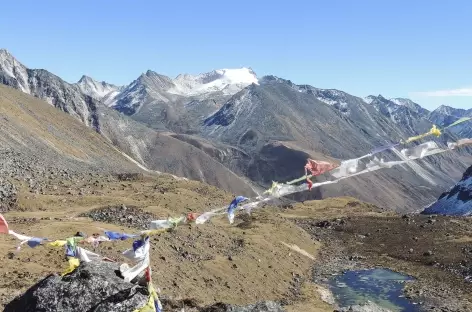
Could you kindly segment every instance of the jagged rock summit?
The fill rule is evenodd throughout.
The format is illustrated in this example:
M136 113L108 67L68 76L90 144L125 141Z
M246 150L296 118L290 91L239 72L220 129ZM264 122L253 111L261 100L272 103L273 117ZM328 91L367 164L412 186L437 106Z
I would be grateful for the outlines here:
M112 84L107 83L103 81L100 82L95 80L88 76L83 75L79 81L76 84L82 92L82 93L91 97L97 100L104 100L105 103L107 103L107 99L113 98L120 92L123 87L116 86Z
M51 274L31 287L22 295L16 298L6 305L4 312L93 312L131 312L144 306L148 300L148 292L146 287L126 282L119 276L119 263L99 262L83 263L72 273L63 277ZM282 312L286 311L278 303L270 301L263 301L245 306L238 306L222 303L217 303L211 306L199 307L194 299L174 300L162 298L163 311L168 312L218 312Z

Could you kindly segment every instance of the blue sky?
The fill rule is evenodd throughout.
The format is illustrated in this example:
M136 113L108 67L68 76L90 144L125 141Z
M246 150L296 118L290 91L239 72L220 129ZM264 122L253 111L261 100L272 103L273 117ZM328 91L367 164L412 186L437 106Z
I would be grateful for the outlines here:
M391 1L344 0L306 1L204 1L56 1L52 2L15 0L2 3L2 26L0 30L0 47L6 48L28 67L46 69L71 82L77 81L82 74L117 84L128 84L148 69L173 77L181 73L195 74L220 68L251 67L260 76L271 74L285 78L299 84L310 84L317 87L340 89L359 96L382 94L386 97L409 97L429 109L445 104L457 107L472 108L472 1L399 0Z

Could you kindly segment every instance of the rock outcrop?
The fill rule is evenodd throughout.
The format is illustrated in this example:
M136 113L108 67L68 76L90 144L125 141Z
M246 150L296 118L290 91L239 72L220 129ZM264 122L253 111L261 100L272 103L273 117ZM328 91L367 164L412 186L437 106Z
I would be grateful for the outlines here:
M438 200L425 209L422 213L425 214L437 214L461 216L467 216L472 215L472 166L465 171L461 180L448 191L443 193Z
M16 298L6 305L4 312L93 312L130 312L145 305L148 299L148 292L146 287L126 282L119 275L119 264L108 262L93 262L89 263L83 263L72 273L63 277L51 274L30 288L22 295ZM173 300L162 296L163 311L172 312L285 312L279 303L268 301L263 301L245 306L240 306L223 303L217 303L210 306L199 307L195 299Z
M45 312L60 311L79 312L88 311L103 312L107 311L124 312L129 312L142 306L147 302L148 297L146 288L128 283L124 282L125 281L114 272L118 269L118 264L106 262L95 262L88 264L82 264L79 268L69 275L62 277L55 275L50 275L45 278L29 289L21 296L16 298L5 307L5 312L17 312L21 311L26 312Z

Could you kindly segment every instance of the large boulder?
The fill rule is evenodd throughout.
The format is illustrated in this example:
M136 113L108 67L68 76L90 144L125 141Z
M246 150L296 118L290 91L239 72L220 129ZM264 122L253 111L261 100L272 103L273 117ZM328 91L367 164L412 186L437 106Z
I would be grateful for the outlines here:
M29 289L22 295L16 298L5 307L5 312L54 312L64 311L73 312L82 312L86 311L103 312L107 311L124 312L129 312L146 304L148 297L146 288L126 282L118 276L119 268L117 263L103 262L92 262L91 264L83 263L72 273L63 277L55 275L50 275L45 278Z
M127 283L119 276L119 263L99 262L83 263L72 273L63 277L56 275L49 275L29 289L23 294L6 305L4 312L131 312L147 303L148 297L147 288L138 284ZM263 301L245 306L239 306L222 303L217 303L210 306L202 307L193 299L173 300L162 296L161 300L164 312L181 312L183 307L186 312L284 312L280 304L270 301Z

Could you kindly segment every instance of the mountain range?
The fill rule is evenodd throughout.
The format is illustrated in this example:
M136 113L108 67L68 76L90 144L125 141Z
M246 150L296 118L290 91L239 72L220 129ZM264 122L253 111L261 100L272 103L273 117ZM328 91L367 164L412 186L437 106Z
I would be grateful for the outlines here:
M273 76L259 77L249 68L215 70L201 75L184 74L173 78L148 70L127 86L118 86L84 76L76 83L69 83L45 70L26 68L6 50L0 50L0 83L39 98L68 114L105 137L108 142L149 170L165 172L206 182L233 192L251 196L268 186L273 181L283 181L301 176L307 158L338 161L358 157L379 146L428 131L435 124L442 127L464 116L472 116L472 110L461 110L443 106L431 112L408 99L399 98L387 99L380 95L361 98L336 89L322 89L307 85L298 85L288 80ZM415 210L430 203L459 177L472 161L467 149L453 154L432 156L415 164L396 167L346 180L334 186L328 186L292 197L300 200L342 195L351 195L384 207L405 211ZM436 139L439 144L462 137L472 136L472 128L469 123L464 123ZM386 153L385 157L391 158L396 155Z

